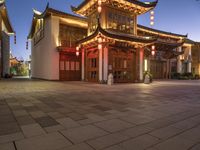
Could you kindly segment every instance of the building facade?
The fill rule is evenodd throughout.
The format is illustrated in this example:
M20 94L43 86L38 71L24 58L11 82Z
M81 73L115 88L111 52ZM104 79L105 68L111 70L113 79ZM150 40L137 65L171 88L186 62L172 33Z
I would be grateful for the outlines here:
M0 78L5 77L5 76L10 74L10 66L9 62L10 58L10 36L14 34L14 31L10 23L8 15L6 6L4 1L0 1Z
M30 33L28 37L31 41L32 49L32 77L50 80L65 80L67 81L80 80L92 82L107 83L108 75L113 73L114 81L118 83L131 82L142 82L144 77L144 72L150 72L155 79L170 79L171 73L176 72L180 73L187 72L192 72L192 54L191 50L192 44L187 41L187 35L183 35L171 33L150 28L137 24L137 17L152 10L156 7L158 1L147 3L137 1L119 0L88 0L82 2L78 7L72 7L73 12L81 16L79 17L72 15L50 8L47 6L44 12L39 12L35 10ZM155 56L152 52L153 47L155 50Z
M193 74L200 76L200 43L195 43L192 48L192 70Z

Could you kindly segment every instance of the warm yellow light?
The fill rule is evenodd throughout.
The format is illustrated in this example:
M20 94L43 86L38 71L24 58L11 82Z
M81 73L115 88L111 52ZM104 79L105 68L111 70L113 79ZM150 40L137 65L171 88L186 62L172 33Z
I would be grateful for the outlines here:
M102 48L102 44L98 44L98 49L101 50Z
M155 51L153 51L155 50L151 51L152 56L156 55L155 54Z
M60 18L61 22L71 25L82 26L80 27L87 28L88 26L89 25L85 22L77 20L66 18L61 18L61 20Z
M98 12L101 13L102 9L102 7L100 6L98 6Z
M76 50L79 51L79 46L78 47L77 45Z
M150 25L153 26L154 24L153 20L152 22L151 20Z
M155 45L152 45L152 50L155 50Z
M144 70L147 71L148 69L148 63L146 58L144 61Z
M76 54L76 56L79 56L79 51L77 51Z
M98 0L98 5L101 6L102 5L102 1L100 0Z
M152 15L156 14L155 13L153 10L149 13Z
M102 38L100 36L98 39L98 43L102 43Z

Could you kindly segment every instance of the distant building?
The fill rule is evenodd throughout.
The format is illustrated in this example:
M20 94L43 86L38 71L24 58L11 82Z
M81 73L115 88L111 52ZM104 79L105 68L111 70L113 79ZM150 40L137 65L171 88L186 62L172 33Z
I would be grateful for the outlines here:
M0 1L0 78L5 76L6 74L10 74L10 62L9 64L10 56L10 35L14 34L14 31L10 23L8 15L6 6L4 0Z
M155 79L168 79L173 72L183 73L185 72L192 73L192 43L187 39L187 35L182 35L154 29L137 24L138 16L146 13L154 9L158 1L146 3L134 0L85 0L77 7L72 7L73 12L83 17L79 17L53 9L47 6L44 12L39 12L34 9L34 14L30 32L28 36L32 43L31 52L32 56L31 65L33 78L38 78L50 80L65 80L67 81L80 80L92 82L106 83L110 73L113 74L115 82L139 82L144 80L144 72L149 71Z

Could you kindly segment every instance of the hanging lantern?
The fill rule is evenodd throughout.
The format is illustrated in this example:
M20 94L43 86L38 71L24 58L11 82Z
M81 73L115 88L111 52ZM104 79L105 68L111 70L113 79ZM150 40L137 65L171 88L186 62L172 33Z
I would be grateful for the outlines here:
M103 39L102 41L102 37L99 37L98 39L98 43L102 43Z
M16 38L16 34L15 32L14 39L14 44L16 44L17 43Z
M79 46L77 46L76 49L76 51L79 51Z
M152 45L152 50L155 50L155 45Z
M102 9L102 7L100 6L98 6L98 13L101 13Z
M80 52L79 53L80 47L80 46L79 44L76 48L76 56L79 56Z
M152 15L156 14L155 13L153 10L149 13Z
M76 51L76 56L79 56L79 51Z
M102 0L98 0L98 6L101 6L102 4Z
M102 6L101 8L102 4L102 0L98 0L98 13L101 13L102 9Z
M152 50L151 53L152 56L155 56L155 50Z
M155 45L152 45L151 49L151 53L153 57L155 54Z
M98 49L101 50L102 48L102 44L98 44Z
M28 40L26 43L26 49L27 51L29 46L28 45Z
M152 10L150 13L150 24L152 27L155 23L154 22L155 18L154 14L155 16L155 12Z

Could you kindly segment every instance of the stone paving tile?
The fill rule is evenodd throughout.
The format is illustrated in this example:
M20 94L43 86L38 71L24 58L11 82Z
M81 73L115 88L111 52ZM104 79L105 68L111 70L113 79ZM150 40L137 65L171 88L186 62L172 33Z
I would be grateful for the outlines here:
M156 129L162 128L167 126L175 124L174 123L174 122L166 118L162 118L162 119L155 120L145 124L145 126L149 128Z
M63 118L55 120L65 128L68 129L76 127L77 127L81 126L76 122L70 118Z
M15 122L15 119L13 115L0 115L0 124L9 123L11 123Z
M198 144L193 146L190 150L200 150L200 143Z
M17 110L13 111L14 116L17 117L25 116L29 115L27 111L25 110Z
M14 144L12 143L3 143L5 144L0 144L0 150L15 150Z
M11 122L7 123L1 123L0 126L0 136L3 135L5 135L15 133L20 132L20 128L16 122Z
M128 139L128 137L124 135L117 133L113 133L115 134L110 134L96 139L88 141L87 143L97 150L104 149L102 148L106 148L115 144L117 144Z
M30 116L19 116L21 117L16 117L16 119L19 125L24 126L22 125L27 125L36 123L36 121Z
M46 117L48 115L41 111L33 111L31 112L30 113L32 117L37 119L38 118Z
M198 125L198 124L200 124L195 121L191 119L186 119L188 120L184 120L176 123L172 125L172 126L181 130L186 130L194 127Z
M154 146L156 149L161 150L187 150L192 147L195 143L194 141L188 140L177 136L172 138L171 138L166 141L163 142L158 144L159 145Z
M44 130L48 133L54 132L65 129L63 126L59 125L54 125L56 126L45 127Z
M51 133L40 136L38 136L22 140L16 141L16 144L17 150L56 150L61 149L68 146L72 145L69 141L60 134L56 132L55 133Z
M129 116L124 116L119 119L121 119L125 121L129 122L136 125L147 123L154 120L154 119L147 116L139 115L131 115L133 116L127 115Z
M196 142L200 142L200 126L196 127L186 131L187 132L183 132L183 133L178 136L181 137L185 139L191 140Z
M24 137L29 137L41 135L46 133L40 126L39 124L31 124L29 125L21 126L21 128L23 132L23 134L26 136Z
M76 121L81 120L88 119L86 117L78 113L68 113L67 116L72 119Z
M104 121L105 119L105 118L96 114L87 114L86 116L87 118L97 122Z
M58 125L58 122L57 122L53 119L52 118L47 116L48 117L35 118L37 119L35 119L37 123L39 123L41 127L48 127Z
M87 144L86 143L82 143L80 144L75 145L65 148L59 150L95 150Z
M5 135L0 136L0 143L5 143L14 141L24 139L24 136L22 132L17 132L19 133L16 133Z
M127 122L123 121L119 119L111 119L113 120L108 120L97 123L94 124L94 125L99 127L105 130L105 131L112 132L112 133L115 132L128 128L135 126Z
M125 149L117 145L116 145L109 147L102 150L125 150Z
M119 146L126 150L134 150L132 149L139 150L143 150L153 145L158 143L159 141L158 139L149 135L144 135L139 137L138 137L124 142L119 144ZM167 149L170 150L172 149Z
M167 127L158 129L151 132L149 134L153 136L163 140L163 139L167 139L168 138L176 135L182 132L182 130L171 126L169 126Z
M47 113L51 118L56 119L65 118L65 116L60 113L56 112L51 112Z
M103 136L107 134L109 134L103 130L100 129L94 126L90 125L86 126L84 126L70 129L68 130L64 130L60 132L71 141L76 144L76 143L80 143L90 139L92 139Z
M130 128L119 132L122 134L132 138L145 134L151 131L152 131L152 129L144 127L145 126L136 126L132 128Z

